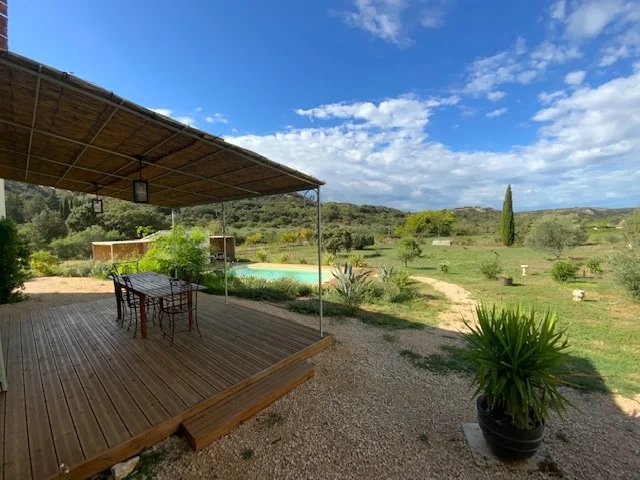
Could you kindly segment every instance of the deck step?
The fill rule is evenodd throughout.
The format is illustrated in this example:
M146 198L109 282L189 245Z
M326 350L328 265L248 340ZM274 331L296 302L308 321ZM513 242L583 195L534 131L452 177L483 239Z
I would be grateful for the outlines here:
M267 376L243 389L219 403L182 423L182 429L188 441L195 450L200 450L231 431L242 422L252 417L275 401L312 377L315 371L312 364L302 360L293 363Z

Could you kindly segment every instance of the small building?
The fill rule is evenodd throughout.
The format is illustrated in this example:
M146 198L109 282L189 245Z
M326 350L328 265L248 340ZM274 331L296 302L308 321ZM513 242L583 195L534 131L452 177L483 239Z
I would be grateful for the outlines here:
M144 238L143 239L116 241L104 241L92 242L92 253L94 261L110 262L123 261L141 258L146 252L154 239Z
M225 237L221 236L210 236L209 241L211 253L213 255L218 254L223 254L224 248ZM227 258L233 261L236 257L235 252L236 245L234 236L226 236L226 244Z

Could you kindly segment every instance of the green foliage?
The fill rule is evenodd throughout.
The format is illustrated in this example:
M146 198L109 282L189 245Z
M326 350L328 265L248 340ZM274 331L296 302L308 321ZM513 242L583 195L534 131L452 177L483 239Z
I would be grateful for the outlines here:
M236 276L233 270L228 270L228 288L229 294L237 297L260 301L283 301L295 299L296 297L309 296L312 292L312 288L308 285L289 277L285 277L275 280L253 277L245 277L241 278ZM216 271L204 275L201 281L207 288L208 293L217 294L224 294L224 271Z
M353 233L352 236L352 248L355 250L364 250L368 246L373 246L375 243L374 236L372 235L360 233Z
M28 239L30 248L33 250L43 248L54 239L62 237L66 235L67 231L66 225L60 217L58 212L46 209L33 216L31 222L22 226L21 233L23 237Z
M514 244L515 240L515 222L513 210L511 185L508 185L503 202L503 207L501 215L501 235L502 241L505 246L510 246Z
M533 223L525 239L525 244L533 248L550 252L559 257L565 248L580 245L586 241L587 235L581 227L574 222L568 220L557 216L548 216L541 218Z
M418 235L419 236L449 236L456 218L452 212L445 210L431 210L429 211L422 211L408 215L403 226L398 229L400 234L410 236Z
M382 265L379 270L379 271L378 275L382 282L390 282L393 275L394 275L395 271L395 267L390 265Z
M640 248L640 208L637 208L624 220L623 231L626 239L629 244L637 248Z
M335 279L334 289L344 305L350 310L355 311L362 301L366 294L366 290L370 281L368 270L359 274L354 273L351 265L347 262L342 270L338 266L334 266L332 273Z
M243 460L248 461L252 460L254 456L255 452L252 448L245 448L241 453L240 455Z
M332 253L323 253L322 256L322 264L325 265L333 265L335 261L336 255Z
M294 243L298 240L298 232L289 230L285 231L280 234L280 240L284 243L290 245Z
M291 311L302 314L309 315L319 316L319 301L316 299L305 299L288 303L286 308ZM323 301L323 316L330 317L341 317L353 315L353 311L342 304L328 301Z
M602 261L600 258L596 257L591 257L593 258L590 258L585 261L585 265L593 275L597 275L602 273L603 272Z
M255 254L256 257L259 262L267 262L268 256L268 254L266 250L258 250Z
M343 250L347 252L351 250L353 241L352 242L352 237L349 231L343 228L339 228L330 230L323 234L323 246L326 251L334 255Z
M263 243L264 239L263 234L260 232L256 232L252 234L247 236L244 243L247 245L253 245L261 243Z
M93 211L92 207L87 201L72 208L66 219L66 226L73 232L79 232L90 227L96 223L96 215Z
M58 267L61 262L60 258L47 251L41 251L34 251L30 256L30 266L33 273L38 277L56 275Z
M558 282L566 282L575 278L579 270L579 265L573 262L569 261L556 261L550 270L550 274L553 279Z
M640 301L640 249L633 249L626 248L616 250L611 254L610 263L616 279L633 299Z
M352 266L360 268L366 267L366 263L364 257L359 253L353 253L348 256L348 261Z
M477 325L466 324L470 332L464 336L468 347L463 353L476 369L473 382L476 389L475 394L483 394L489 410L504 411L511 419L515 427L525 429L545 420L551 410L561 414L568 402L558 388L569 383L564 378L566 373L563 368L570 358L567 352L569 346L564 331L557 331L557 314L552 311L545 311L539 322L533 309L527 310L520 307L488 307L482 304L476 308L478 321Z
M52 241L50 245L52 252L63 260L74 259L83 259L90 258L92 253L92 242L105 240L107 236L103 228L97 225L93 225L83 231L74 233L64 238L60 238Z
M177 225L170 234L158 236L139 263L141 271L154 271L172 276L176 270L179 278L195 278L203 272L206 259L206 248L203 244L205 237L201 229L193 228L190 232L186 232L183 226Z
M155 207L148 205L140 205L113 199L105 199L104 212L100 217L105 230L115 230L121 233L130 239L137 238L138 226L145 226L156 231L168 228L170 225L170 221L169 217L159 212Z
M420 246L414 238L406 237L400 240L400 244L399 253L398 253L400 260L404 262L405 267L407 267L409 262L420 256L422 254L422 250Z
M482 275L487 279L496 280L498 276L502 271L502 265L499 259L495 258L488 258L480 262L479 269Z
M12 220L2 217L0 220L0 305L17 299L16 289L20 289L24 287L24 282L27 278L26 269L28 265L28 259L29 253L24 243L20 239L15 224Z
M289 263L291 258L290 254L286 252L283 252L276 257L276 263L280 263L284 264Z
M144 238L156 232L156 230L151 226L138 226L136 229L136 237L139 238Z
M449 273L450 269L450 265L449 262L442 262L440 263L439 264L439 268L440 272L445 273Z

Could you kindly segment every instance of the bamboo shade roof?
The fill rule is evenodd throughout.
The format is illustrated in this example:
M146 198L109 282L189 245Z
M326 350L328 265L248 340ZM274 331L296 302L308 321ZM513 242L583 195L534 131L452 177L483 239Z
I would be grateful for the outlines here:
M141 177L149 182L149 203L161 206L180 207L305 190L322 185L322 181L272 161L256 153L228 143L222 139L155 113L85 81L11 52L1 51L0 56L0 178L32 183L80 192L91 193L128 200L133 198L132 181Z

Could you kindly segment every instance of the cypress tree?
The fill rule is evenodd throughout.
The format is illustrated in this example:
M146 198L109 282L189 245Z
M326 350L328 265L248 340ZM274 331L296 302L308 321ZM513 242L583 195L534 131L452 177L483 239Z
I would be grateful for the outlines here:
M501 233L502 241L505 246L510 246L514 244L515 240L515 225L512 201L512 195L511 186L509 185L506 191L503 203L503 207L501 217Z

